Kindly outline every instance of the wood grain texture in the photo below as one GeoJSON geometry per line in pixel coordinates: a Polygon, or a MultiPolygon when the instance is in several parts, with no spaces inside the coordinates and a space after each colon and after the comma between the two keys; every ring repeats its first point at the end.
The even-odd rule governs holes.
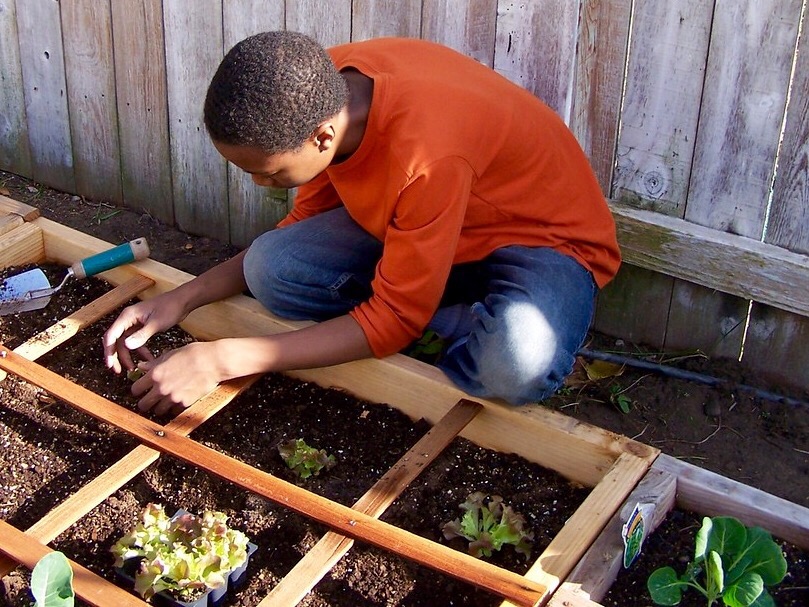
{"type": "Polygon", "coordinates": [[[24,2],[17,2],[17,21],[28,133],[31,157],[31,176],[39,182],[63,191],[76,192],[66,85],[60,16],[60,4],[51,0],[28,0],[24,2]]]}
{"type": "Polygon", "coordinates": [[[203,105],[209,83],[224,54],[222,14],[222,0],[199,0],[194,3],[194,10],[189,10],[189,4],[180,0],[164,0],[163,5],[166,57],[171,165],[175,222],[180,229],[195,234],[205,234],[225,242],[229,240],[230,228],[228,204],[226,161],[220,156],[210,141],[203,123],[203,105]]]}
{"type": "Polygon", "coordinates": [[[443,44],[475,59],[485,65],[493,68],[494,60],[495,36],[497,17],[497,0],[424,0],[422,15],[422,38],[443,44]]]}
{"type": "Polygon", "coordinates": [[[18,33],[17,28],[16,0],[0,0],[0,65],[4,66],[0,74],[0,166],[14,173],[30,178],[32,174],[30,149],[28,135],[18,33]]]}
{"type": "Polygon", "coordinates": [[[326,2],[319,0],[286,0],[286,29],[302,32],[312,37],[325,47],[333,46],[350,42],[352,33],[352,0],[333,0],[326,2]]]}
{"type": "Polygon", "coordinates": [[[352,40],[356,41],[385,36],[393,36],[419,38],[421,33],[421,0],[352,0],[352,40]]]}
{"type": "Polygon", "coordinates": [[[109,2],[97,2],[93,0],[76,0],[61,4],[62,28],[71,34],[64,37],[65,65],[76,188],[76,193],[93,200],[106,200],[121,204],[123,200],[122,194],[119,131],[116,98],[115,68],[113,59],[112,22],[109,2]]]}
{"type": "Polygon", "coordinates": [[[122,190],[124,204],[130,209],[143,210],[156,218],[169,224],[174,224],[174,217],[169,138],[169,127],[162,0],[111,0],[111,7],[119,129],[122,190]]]}

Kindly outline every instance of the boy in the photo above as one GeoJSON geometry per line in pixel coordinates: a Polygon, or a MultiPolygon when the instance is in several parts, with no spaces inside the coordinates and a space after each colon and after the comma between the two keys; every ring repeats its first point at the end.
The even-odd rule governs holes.
{"type": "Polygon", "coordinates": [[[224,380],[249,374],[333,365],[370,356],[382,357],[400,351],[430,328],[448,344],[437,364],[453,382],[472,395],[503,399],[516,405],[541,400],[555,393],[569,373],[590,324],[596,292],[614,276],[620,263],[613,219],[582,150],[560,118],[531,94],[473,60],[440,45],[413,39],[376,39],[325,50],[307,36],[292,32],[267,32],[241,41],[225,56],[209,86],[204,111],[206,128],[217,151],[263,186],[300,188],[292,211],[275,229],[257,238],[250,248],[171,292],[125,309],[103,337],[106,364],[116,372],[133,367],[131,349],[148,359],[138,365],[146,374],[132,385],[141,409],[161,413],[189,405],[224,380]],[[319,324],[279,335],[196,342],[153,359],[143,346],[150,336],[181,321],[192,309],[248,289],[267,309],[284,318],[320,320],[319,324]]]}

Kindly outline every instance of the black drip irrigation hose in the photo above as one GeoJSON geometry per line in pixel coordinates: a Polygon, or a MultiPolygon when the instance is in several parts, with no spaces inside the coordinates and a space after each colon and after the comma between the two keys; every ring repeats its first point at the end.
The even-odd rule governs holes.
{"type": "Polygon", "coordinates": [[[788,397],[747,385],[735,383],[731,381],[704,374],[688,371],[665,365],[646,361],[631,357],[581,348],[577,353],[584,358],[604,361],[652,371],[674,378],[705,384],[711,386],[719,386],[751,393],[755,396],[766,400],[795,407],[804,407],[809,409],[809,402],[788,397]]]}

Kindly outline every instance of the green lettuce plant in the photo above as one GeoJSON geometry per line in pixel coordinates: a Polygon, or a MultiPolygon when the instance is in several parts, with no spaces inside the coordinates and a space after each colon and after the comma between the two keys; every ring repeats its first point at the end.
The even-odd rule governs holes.
{"type": "Polygon", "coordinates": [[[330,455],[324,450],[319,450],[310,446],[302,439],[291,439],[278,444],[278,450],[282,458],[290,469],[292,469],[300,478],[305,479],[310,477],[319,475],[322,470],[327,470],[333,467],[336,463],[334,456],[330,455]]]}
{"type": "Polygon", "coordinates": [[[459,507],[466,512],[463,516],[445,524],[442,530],[447,541],[461,536],[469,541],[468,552],[477,558],[490,557],[493,551],[498,551],[506,544],[512,544],[516,551],[529,558],[534,534],[526,530],[523,516],[513,511],[511,507],[503,504],[502,496],[495,495],[489,496],[479,491],[471,494],[459,507]]]}
{"type": "Polygon", "coordinates": [[[705,595],[708,607],[720,600],[726,607],[774,607],[774,602],[765,587],[779,584],[787,573],[787,564],[781,549],[773,540],[770,534],[758,527],[749,528],[733,517],[705,517],[701,528],[696,537],[694,558],[680,577],[672,567],[663,567],[653,572],[646,583],[653,601],[659,605],[678,605],[684,590],[693,589],[705,595]]]}
{"type": "Polygon", "coordinates": [[[118,540],[111,549],[116,558],[115,567],[122,567],[128,559],[136,558],[142,560],[135,575],[135,591],[147,600],[159,592],[166,591],[174,597],[184,601],[195,599],[207,590],[224,586],[230,572],[245,564],[248,554],[248,538],[240,531],[230,528],[227,524],[228,517],[221,512],[206,511],[200,516],[182,512],[171,518],[167,515],[162,505],[149,503],[145,508],[140,520],[130,532],[118,540]]]}
{"type": "Polygon", "coordinates": [[[74,607],[75,593],[73,587],[73,572],[68,560],[63,553],[55,551],[49,553],[40,559],[32,570],[31,581],[31,591],[35,599],[35,607],[74,607]]]}

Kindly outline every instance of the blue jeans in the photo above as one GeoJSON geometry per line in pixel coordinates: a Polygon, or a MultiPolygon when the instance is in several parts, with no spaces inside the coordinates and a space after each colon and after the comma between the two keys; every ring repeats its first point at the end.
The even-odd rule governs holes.
{"type": "MultiPolygon", "coordinates": [[[[514,246],[500,248],[481,261],[453,266],[441,305],[429,326],[448,340],[449,347],[437,365],[452,381],[469,394],[487,398],[499,398],[516,405],[544,400],[558,390],[571,370],[591,322],[597,289],[591,274],[574,259],[549,248],[514,246]]],[[[357,225],[342,207],[260,236],[252,244],[244,260],[244,275],[251,293],[271,312],[289,319],[321,321],[344,314],[372,295],[370,286],[383,244],[357,225]]]]}

